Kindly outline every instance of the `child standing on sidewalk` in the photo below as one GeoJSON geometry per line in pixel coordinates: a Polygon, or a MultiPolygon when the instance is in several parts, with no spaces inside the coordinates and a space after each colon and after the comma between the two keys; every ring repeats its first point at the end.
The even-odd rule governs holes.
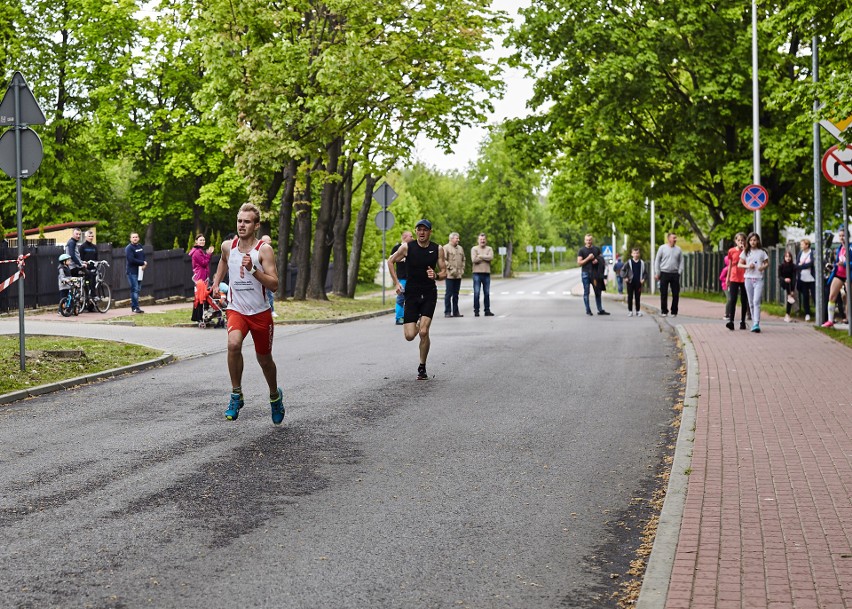
{"type": "Polygon", "coordinates": [[[735,327],[734,323],[735,317],[737,297],[740,296],[741,310],[741,316],[740,329],[746,329],[746,311],[749,305],[744,280],[744,269],[740,267],[739,262],[746,244],[746,235],[741,232],[735,235],[735,245],[728,250],[729,268],[727,280],[728,292],[726,314],[727,320],[726,327],[733,331],[735,327]]]}
{"type": "Polygon", "coordinates": [[[783,262],[779,265],[778,270],[779,279],[781,286],[785,293],[786,311],[785,322],[790,323],[791,319],[790,315],[792,310],[792,306],[796,301],[795,295],[796,281],[796,266],[793,259],[792,251],[786,250],[784,254],[783,262]]]}
{"type": "Polygon", "coordinates": [[[645,263],[640,258],[640,248],[634,246],[631,253],[632,259],[622,266],[619,276],[622,277],[627,288],[628,317],[634,316],[634,303],[635,305],[635,316],[642,316],[643,314],[640,308],[640,297],[643,285],[646,278],[646,272],[645,263]]]}
{"type": "Polygon", "coordinates": [[[745,269],[744,275],[746,292],[750,308],[753,325],[751,331],[755,333],[760,333],[760,309],[764,280],[763,274],[769,263],[768,255],[762,247],[759,235],[753,232],[748,235],[744,251],[741,255],[738,263],[739,267],[745,269]]]}

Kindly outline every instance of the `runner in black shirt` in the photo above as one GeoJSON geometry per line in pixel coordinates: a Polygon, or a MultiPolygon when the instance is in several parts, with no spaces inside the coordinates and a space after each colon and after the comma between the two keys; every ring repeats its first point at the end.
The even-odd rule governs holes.
{"type": "Polygon", "coordinates": [[[405,298],[403,331],[407,341],[412,341],[415,337],[420,336],[420,363],[417,380],[427,380],[426,363],[430,346],[429,330],[437,303],[437,289],[435,281],[446,278],[447,270],[442,246],[430,241],[432,226],[430,220],[422,219],[415,226],[416,240],[403,244],[388,258],[388,268],[398,294],[405,292],[405,298]],[[405,259],[407,282],[402,286],[396,273],[395,264],[405,259]]]}

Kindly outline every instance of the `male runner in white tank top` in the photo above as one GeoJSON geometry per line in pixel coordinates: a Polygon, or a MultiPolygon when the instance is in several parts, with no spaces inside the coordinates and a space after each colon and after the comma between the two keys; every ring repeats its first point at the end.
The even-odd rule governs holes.
{"type": "Polygon", "coordinates": [[[246,203],[240,207],[237,217],[237,237],[222,244],[221,256],[212,285],[217,287],[227,271],[229,276],[228,305],[227,309],[228,349],[227,361],[232,385],[232,391],[228,409],[224,412],[227,420],[236,420],[244,403],[241,381],[244,366],[242,347],[245,338],[250,332],[254,341],[256,356],[269,387],[272,422],[277,425],[281,423],[284,415],[283,394],[277,383],[277,368],[272,356],[274,325],[267,297],[267,290],[276,291],[278,287],[278,278],[273,248],[256,237],[256,233],[260,225],[260,210],[252,204],[246,203]]]}

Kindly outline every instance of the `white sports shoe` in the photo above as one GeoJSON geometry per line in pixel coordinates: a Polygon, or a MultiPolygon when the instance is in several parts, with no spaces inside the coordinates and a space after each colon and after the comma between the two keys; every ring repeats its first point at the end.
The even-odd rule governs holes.
{"type": "Polygon", "coordinates": [[[644,316],[643,315],[642,311],[637,311],[636,314],[637,318],[638,317],[644,316]]]}
{"type": "Polygon", "coordinates": [[[806,322],[811,321],[811,316],[806,314],[805,319],[806,322]]]}
{"type": "Polygon", "coordinates": [[[633,317],[634,313],[631,311],[628,312],[628,317],[633,317]]]}

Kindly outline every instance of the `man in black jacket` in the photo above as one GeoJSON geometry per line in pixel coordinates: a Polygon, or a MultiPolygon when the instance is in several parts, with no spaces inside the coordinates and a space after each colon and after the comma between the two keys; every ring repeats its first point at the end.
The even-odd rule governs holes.
{"type": "Polygon", "coordinates": [[[141,286],[141,280],[140,273],[146,268],[145,253],[139,237],[138,233],[134,232],[130,234],[130,242],[125,250],[126,258],[126,273],[130,287],[131,303],[131,308],[134,313],[145,313],[139,307],[138,299],[141,286]]]}

